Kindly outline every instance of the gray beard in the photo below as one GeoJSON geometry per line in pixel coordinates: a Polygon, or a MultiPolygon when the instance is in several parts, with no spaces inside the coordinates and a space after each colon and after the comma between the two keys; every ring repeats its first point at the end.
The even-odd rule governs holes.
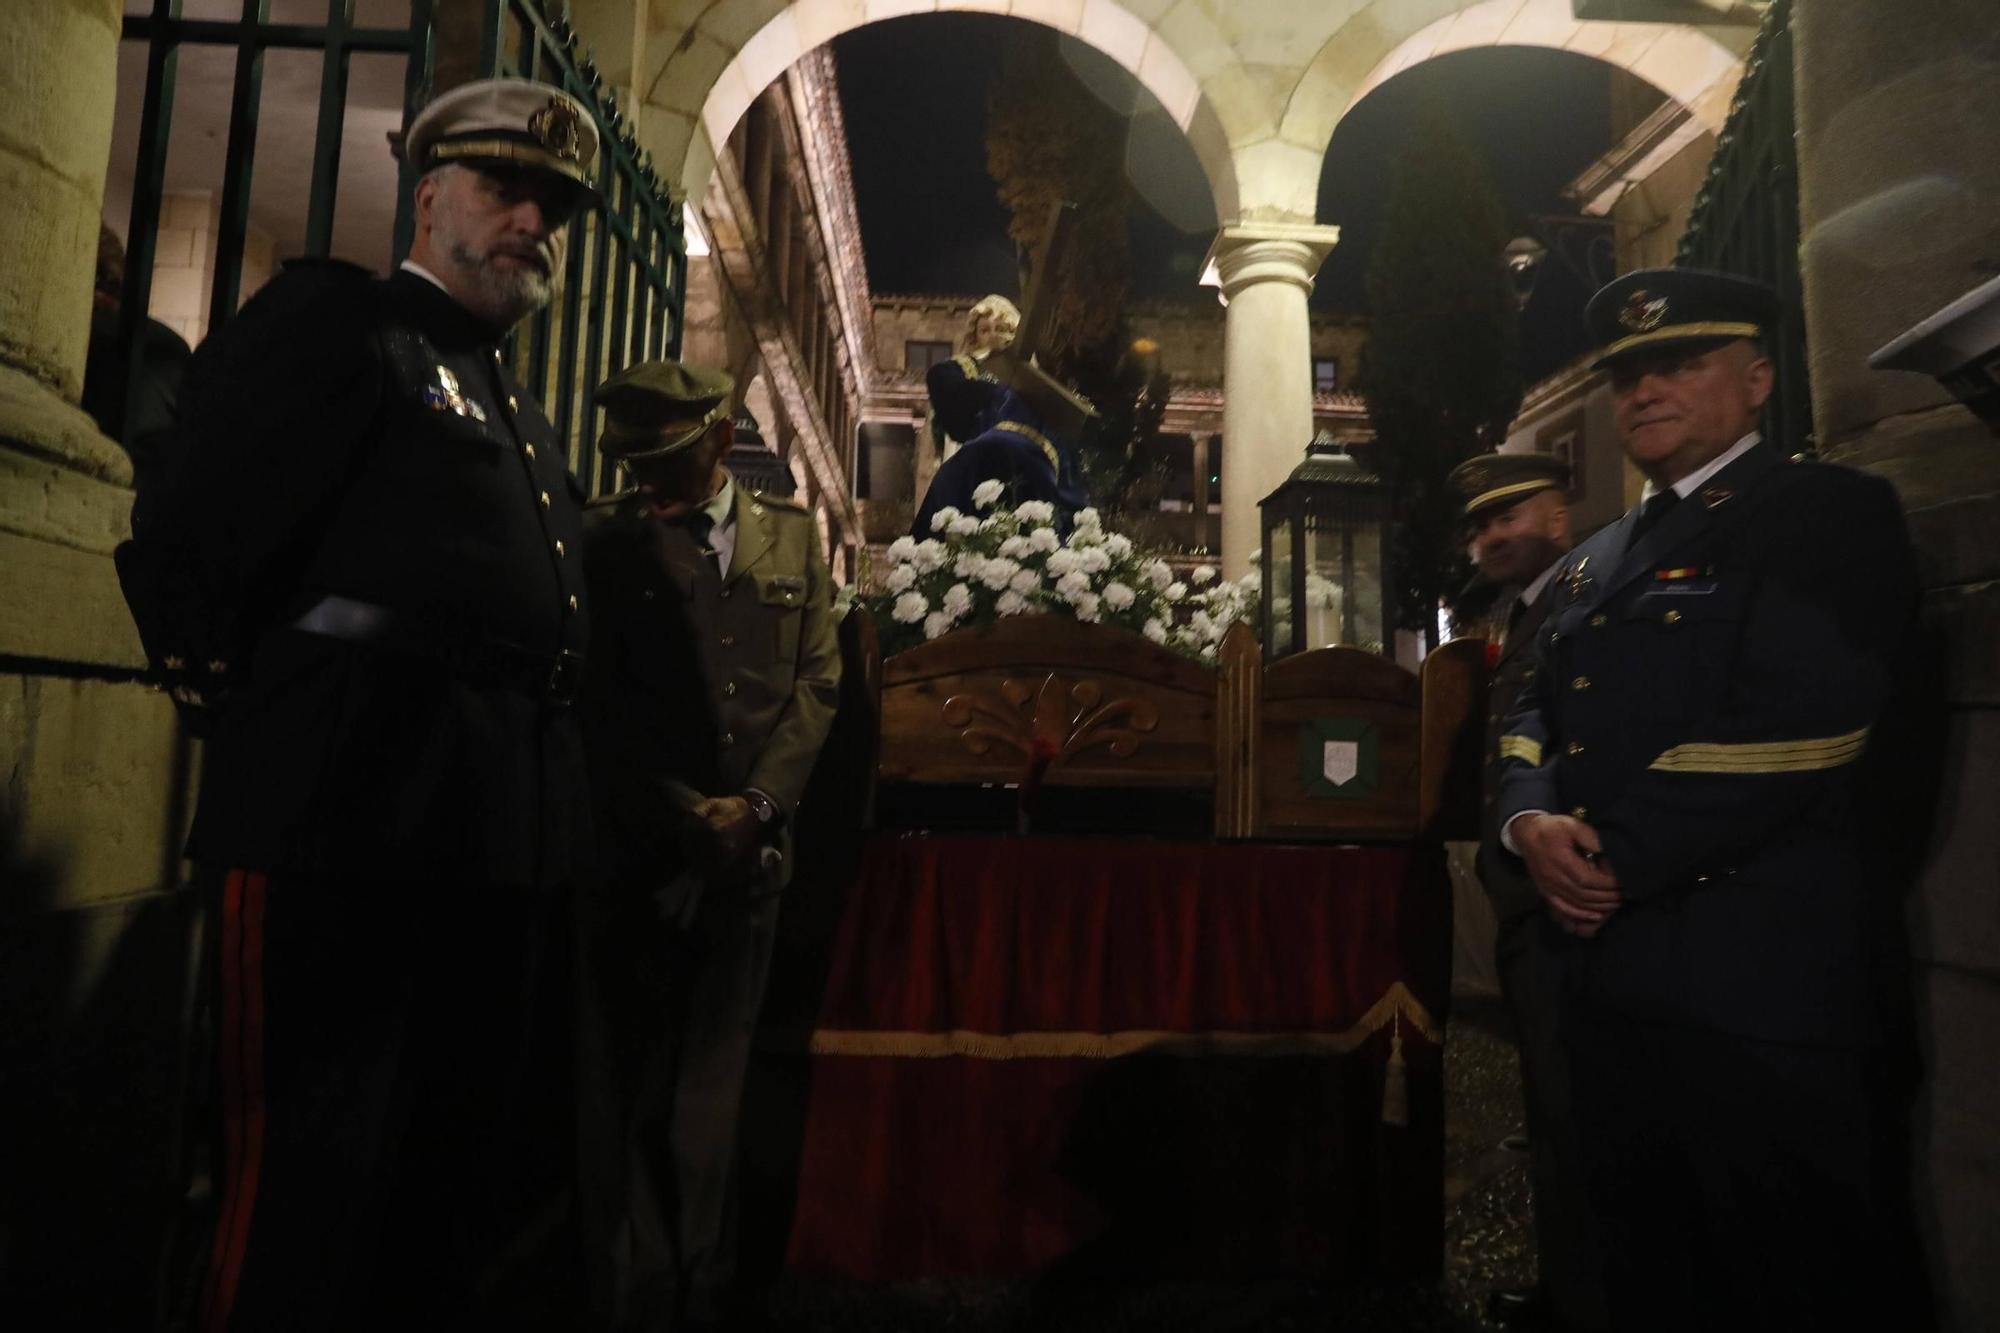
{"type": "Polygon", "coordinates": [[[546,306],[552,298],[554,283],[552,279],[530,269],[501,269],[494,264],[493,257],[475,255],[467,245],[453,238],[445,247],[454,264],[469,282],[474,303],[472,312],[500,327],[510,328],[532,313],[546,306]]]}

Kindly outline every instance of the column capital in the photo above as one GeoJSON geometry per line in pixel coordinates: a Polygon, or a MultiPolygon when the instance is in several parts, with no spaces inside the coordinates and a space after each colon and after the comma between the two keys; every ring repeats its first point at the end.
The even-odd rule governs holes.
{"type": "Polygon", "coordinates": [[[1263,282],[1288,282],[1310,293],[1318,270],[1339,240],[1340,228],[1333,225],[1274,222],[1239,222],[1220,227],[1204,262],[1202,284],[1219,287],[1226,301],[1244,287],[1263,282]]]}

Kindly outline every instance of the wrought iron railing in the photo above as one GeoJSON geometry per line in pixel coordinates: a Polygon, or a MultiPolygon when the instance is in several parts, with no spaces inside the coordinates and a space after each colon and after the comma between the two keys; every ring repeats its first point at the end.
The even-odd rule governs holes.
{"type": "MultiPolygon", "coordinates": [[[[686,278],[685,242],[679,206],[670,201],[626,117],[565,20],[545,18],[538,0],[456,0],[478,6],[481,36],[479,70],[524,76],[564,87],[590,108],[600,131],[599,181],[604,204],[573,221],[568,263],[557,299],[514,338],[515,365],[569,443],[572,468],[588,488],[598,490],[612,479],[596,455],[592,387],[633,360],[679,353],[686,278]]],[[[134,172],[122,302],[121,346],[135,382],[145,369],[138,353],[151,297],[175,106],[178,55],[188,45],[233,48],[236,54],[206,324],[209,333],[225,324],[240,305],[265,58],[271,50],[323,52],[303,253],[320,258],[331,253],[351,58],[360,53],[404,56],[404,125],[428,96],[432,81],[436,10],[454,0],[410,0],[407,27],[356,27],[355,0],[327,0],[325,23],[271,22],[272,0],[244,0],[239,18],[225,20],[184,18],[181,0],[154,0],[149,13],[126,15],[122,36],[146,46],[146,76],[134,172]]],[[[411,238],[413,173],[405,165],[400,174],[392,255],[399,262],[411,238]]]]}
{"type": "Polygon", "coordinates": [[[556,301],[535,316],[513,342],[517,372],[532,387],[570,447],[572,469],[593,493],[610,487],[616,469],[597,458],[593,386],[633,361],[679,355],[686,280],[686,247],[681,212],[669,201],[628,117],[563,18],[545,19],[534,0],[479,0],[483,10],[481,68],[493,74],[513,74],[560,86],[594,108],[600,133],[599,181],[605,204],[573,221],[565,281],[556,301]]]}
{"type": "Polygon", "coordinates": [[[1716,148],[1709,175],[1701,189],[1677,255],[1678,264],[1736,273],[1773,284],[1784,308],[1769,341],[1776,382],[1766,416],[1766,435],[1790,450],[1813,448],[1813,424],[1799,260],[1798,171],[1795,138],[1793,43],[1789,22],[1793,0],[1775,0],[1765,15],[1716,148]]]}

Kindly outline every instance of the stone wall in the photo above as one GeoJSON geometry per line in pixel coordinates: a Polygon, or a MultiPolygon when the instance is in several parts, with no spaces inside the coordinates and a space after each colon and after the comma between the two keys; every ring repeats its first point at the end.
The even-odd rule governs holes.
{"type": "Polygon", "coordinates": [[[1979,0],[1816,0],[1794,6],[1803,266],[1817,432],[1827,456],[1885,475],[1901,491],[1923,567],[1932,675],[1923,688],[1942,711],[1880,741],[1916,749],[1899,775],[1916,780],[1915,887],[1907,905],[1916,1034],[1925,1072],[1912,1141],[1918,1212],[1943,1325],[1966,1331],[2000,1326],[2000,1067],[1991,1056],[1993,1033],[2000,1030],[2000,823],[1992,815],[2000,776],[2000,443],[1926,377],[1870,371],[1867,352],[1991,275],[2000,248],[2000,8],[1979,0]]]}
{"type": "Polygon", "coordinates": [[[26,1326],[56,1326],[38,1315],[60,1309],[68,1327],[150,1328],[159,1236],[176,1203],[172,1162],[182,1051],[179,1035],[195,914],[178,886],[188,758],[166,699],[128,680],[141,661],[109,555],[126,530],[130,469],[123,453],[77,410],[114,95],[119,0],[56,0],[9,11],[8,42],[0,51],[0,187],[11,213],[0,240],[0,565],[8,574],[0,611],[0,1030],[0,1140],[13,1145],[0,1198],[0,1232],[8,1313],[26,1326]]]}

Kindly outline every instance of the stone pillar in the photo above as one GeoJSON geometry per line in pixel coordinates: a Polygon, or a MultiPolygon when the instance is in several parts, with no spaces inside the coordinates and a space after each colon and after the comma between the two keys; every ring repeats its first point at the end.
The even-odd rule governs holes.
{"type": "Polygon", "coordinates": [[[36,1147],[9,1162],[10,1216],[34,1221],[10,1235],[10,1308],[61,1308],[78,1327],[152,1327],[157,1264],[172,1192],[166,1177],[178,1098],[179,1020],[188,971],[192,895],[177,893],[185,766],[170,705],[130,677],[142,662],[109,555],[127,529],[131,471],[124,453],[78,409],[114,104],[120,0],[49,0],[9,7],[0,68],[0,191],[11,214],[0,232],[0,563],[8,585],[0,603],[0,864],[10,930],[8,1002],[0,1001],[0,1028],[19,1037],[0,1058],[0,1136],[36,1147]]]}
{"type": "Polygon", "coordinates": [[[1312,378],[1307,300],[1318,268],[1338,240],[1338,228],[1310,224],[1250,223],[1224,226],[1210,250],[1208,264],[1218,275],[1227,307],[1225,340],[1222,559],[1225,576],[1241,576],[1259,542],[1257,504],[1280,484],[1302,458],[1312,435],[1312,378]]]}
{"type": "Polygon", "coordinates": [[[1916,1208],[1944,1327],[1968,1329],[2000,1327],[2000,1073],[1990,1056],[1991,1034],[2000,1028],[2000,930],[1993,915],[1994,867],[2000,860],[2000,826],[1992,818],[1992,794],[2000,778],[2000,449],[2000,443],[1925,376],[1870,371],[1867,352],[1989,276],[2000,247],[2000,7],[1964,0],[1882,5],[1873,0],[1815,0],[1794,6],[1804,288],[1819,439],[1829,457],[1885,475],[1900,489],[1923,564],[1928,624],[1941,650],[1947,734],[1917,770],[1938,783],[1921,877],[1908,905],[1916,1018],[1925,1074],[1914,1137],[1916,1208]]]}

